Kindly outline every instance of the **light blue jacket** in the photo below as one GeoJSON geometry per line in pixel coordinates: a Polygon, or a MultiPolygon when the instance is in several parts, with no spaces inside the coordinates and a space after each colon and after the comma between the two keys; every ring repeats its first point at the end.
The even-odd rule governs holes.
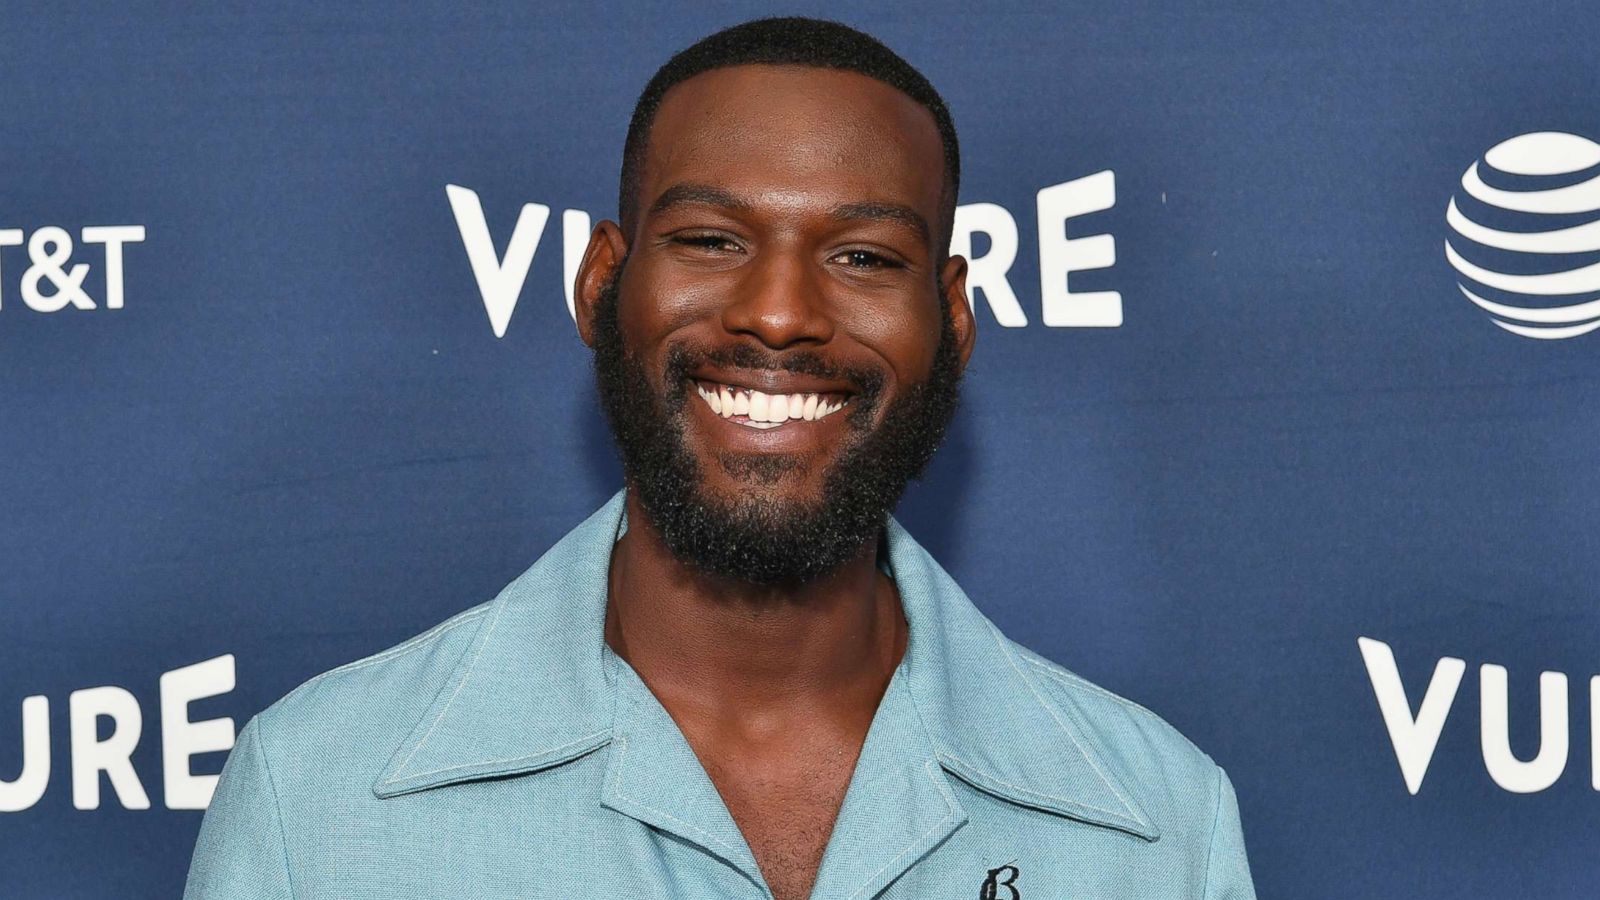
{"type": "MultiPolygon", "coordinates": [[[[474,898],[770,898],[752,852],[680,731],[629,665],[605,647],[602,631],[610,550],[624,525],[620,493],[495,597],[396,647],[314,678],[251,720],[239,735],[202,826],[184,896],[190,900],[233,898],[474,898]]],[[[910,628],[908,649],[875,715],[817,877],[812,898],[1001,898],[1005,900],[1253,899],[1233,787],[1219,766],[1154,714],[1089,683],[1006,639],[898,523],[889,522],[887,558],[910,628]]]]}

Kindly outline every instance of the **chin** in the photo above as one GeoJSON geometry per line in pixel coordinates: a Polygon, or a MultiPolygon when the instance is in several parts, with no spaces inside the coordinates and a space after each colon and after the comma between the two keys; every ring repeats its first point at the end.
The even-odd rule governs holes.
{"type": "Polygon", "coordinates": [[[702,480],[697,492],[703,501],[709,501],[729,510],[754,510],[795,511],[815,509],[822,504],[824,488],[819,479],[812,478],[808,472],[791,470],[764,471],[766,460],[759,459],[741,460],[732,471],[725,465],[715,465],[718,475],[702,480]]]}

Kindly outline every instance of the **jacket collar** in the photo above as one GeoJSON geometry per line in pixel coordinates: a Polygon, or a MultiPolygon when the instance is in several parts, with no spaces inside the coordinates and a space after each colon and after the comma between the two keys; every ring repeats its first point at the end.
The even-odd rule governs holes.
{"type": "MultiPolygon", "coordinates": [[[[615,657],[604,648],[603,626],[611,548],[624,526],[624,492],[620,492],[498,594],[456,667],[372,786],[375,795],[385,798],[464,781],[539,771],[576,759],[612,741],[620,718],[615,657]]],[[[1013,648],[952,580],[893,518],[887,523],[887,558],[911,632],[899,673],[937,766],[985,792],[1015,803],[1156,840],[1160,831],[1108,764],[1082,711],[1048,694],[1027,675],[1013,648]]]]}

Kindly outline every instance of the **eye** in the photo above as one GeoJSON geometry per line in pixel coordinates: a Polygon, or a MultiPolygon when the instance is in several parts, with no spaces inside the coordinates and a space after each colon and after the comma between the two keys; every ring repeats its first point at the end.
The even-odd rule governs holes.
{"type": "Polygon", "coordinates": [[[725,236],[712,233],[689,233],[672,236],[672,241],[677,244],[719,252],[738,252],[742,250],[736,242],[725,236]]]}
{"type": "Polygon", "coordinates": [[[901,264],[896,261],[871,251],[860,249],[845,250],[834,257],[836,259],[844,259],[851,268],[900,268],[901,264]]]}

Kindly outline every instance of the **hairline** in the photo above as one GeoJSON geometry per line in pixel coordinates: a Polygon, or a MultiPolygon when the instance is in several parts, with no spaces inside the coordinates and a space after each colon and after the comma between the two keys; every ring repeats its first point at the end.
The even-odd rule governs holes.
{"type": "MultiPolygon", "coordinates": [[[[907,99],[926,114],[939,140],[941,188],[938,215],[931,225],[936,233],[935,256],[941,264],[949,256],[949,244],[953,236],[953,221],[958,189],[958,173],[952,171],[951,155],[934,109],[900,87],[871,73],[848,67],[801,61],[736,61],[703,69],[670,85],[655,98],[648,108],[637,148],[637,161],[632,167],[633,182],[624,207],[618,210],[619,219],[630,242],[642,216],[641,205],[642,176],[651,145],[654,128],[661,108],[673,91],[703,75],[748,66],[782,68],[795,68],[856,74],[888,87],[907,99]]],[[[629,168],[629,147],[624,146],[623,171],[629,168]]]]}

